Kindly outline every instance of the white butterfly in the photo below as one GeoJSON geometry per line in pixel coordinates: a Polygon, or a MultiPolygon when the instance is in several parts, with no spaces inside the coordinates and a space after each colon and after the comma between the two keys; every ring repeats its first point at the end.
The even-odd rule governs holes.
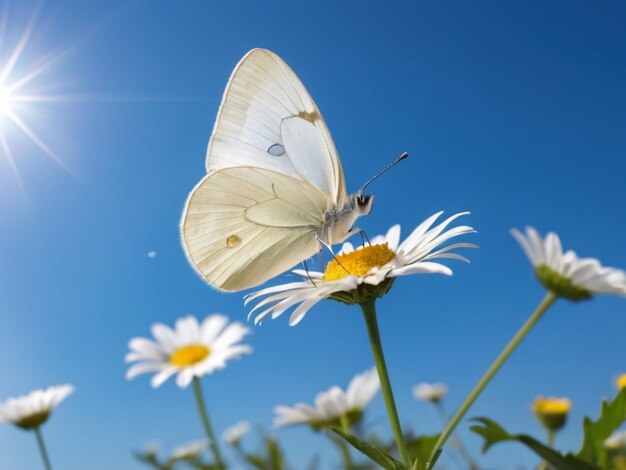
{"type": "Polygon", "coordinates": [[[358,230],[352,226],[358,217],[371,211],[374,196],[363,194],[362,190],[355,194],[347,195],[343,171],[331,135],[318,109],[302,83],[285,62],[270,50],[254,49],[246,54],[234,69],[226,88],[208,147],[206,162],[207,175],[199,182],[188,197],[181,220],[182,243],[190,263],[208,283],[221,290],[236,291],[256,286],[285,271],[319,251],[322,242],[329,245],[341,242],[358,230]]]}

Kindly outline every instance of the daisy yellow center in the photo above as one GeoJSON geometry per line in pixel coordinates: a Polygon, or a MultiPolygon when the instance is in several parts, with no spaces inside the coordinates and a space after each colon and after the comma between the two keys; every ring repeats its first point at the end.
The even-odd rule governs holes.
{"type": "Polygon", "coordinates": [[[380,245],[367,246],[346,254],[339,255],[329,262],[323,276],[324,280],[329,281],[341,279],[349,275],[360,276],[365,276],[372,268],[379,268],[392,260],[395,256],[395,252],[390,249],[387,243],[380,245]]]}
{"type": "Polygon", "coordinates": [[[174,351],[170,358],[170,363],[175,366],[180,367],[187,367],[198,363],[204,360],[210,353],[210,349],[203,345],[194,344],[192,345],[185,346],[174,351]]]}
{"type": "Polygon", "coordinates": [[[622,389],[626,388],[626,373],[621,375],[617,378],[616,383],[617,388],[621,390],[622,389]]]}

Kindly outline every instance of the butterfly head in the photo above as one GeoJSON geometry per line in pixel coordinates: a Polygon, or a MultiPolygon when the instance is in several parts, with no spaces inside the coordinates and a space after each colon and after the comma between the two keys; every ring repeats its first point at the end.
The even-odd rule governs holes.
{"type": "Polygon", "coordinates": [[[404,153],[369,180],[361,187],[357,193],[352,196],[352,204],[358,216],[367,215],[371,212],[373,204],[373,195],[369,195],[365,194],[366,187],[376,179],[400,161],[408,157],[408,153],[404,151],[404,153]]]}
{"type": "Polygon", "coordinates": [[[353,195],[353,201],[354,207],[359,216],[364,215],[368,215],[372,209],[374,196],[371,194],[365,194],[360,191],[353,195]]]}

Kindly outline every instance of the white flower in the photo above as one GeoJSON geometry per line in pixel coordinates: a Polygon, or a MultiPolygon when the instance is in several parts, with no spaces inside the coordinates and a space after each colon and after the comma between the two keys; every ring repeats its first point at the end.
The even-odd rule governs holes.
{"type": "Polygon", "coordinates": [[[144,446],[142,451],[140,452],[144,455],[155,455],[159,453],[160,448],[160,444],[156,441],[148,441],[144,446]]]}
{"type": "Polygon", "coordinates": [[[314,406],[302,403],[298,403],[292,408],[285,406],[277,406],[274,410],[274,427],[280,427],[288,425],[306,423],[317,429],[333,425],[338,425],[340,417],[345,415],[351,423],[359,422],[364,409],[381,387],[376,369],[372,368],[354,377],[345,392],[339,386],[334,386],[324,392],[320,392],[316,397],[314,406]]]}
{"type": "Polygon", "coordinates": [[[184,444],[177,447],[172,451],[171,459],[176,460],[193,458],[198,456],[204,452],[208,447],[208,441],[205,439],[184,444]]]}
{"type": "Polygon", "coordinates": [[[526,237],[515,228],[511,232],[519,243],[531,262],[539,279],[545,287],[560,296],[573,300],[582,300],[588,298],[593,294],[599,293],[614,294],[626,296],[626,273],[622,270],[615,268],[603,267],[596,258],[578,258],[575,252],[571,250],[564,253],[557,233],[551,232],[543,239],[533,227],[526,227],[526,237]]]}
{"type": "Polygon", "coordinates": [[[447,386],[443,383],[421,383],[414,386],[412,392],[415,399],[424,401],[437,402],[444,398],[448,394],[448,390],[447,386]]]}
{"type": "Polygon", "coordinates": [[[604,448],[611,450],[617,450],[626,451],[626,429],[621,431],[617,431],[615,432],[603,442],[604,448]]]}
{"type": "Polygon", "coordinates": [[[10,398],[0,405],[0,422],[8,422],[25,429],[32,429],[38,427],[47,421],[53,409],[57,406],[69,395],[74,392],[74,387],[68,384],[57,386],[52,386],[44,390],[40,389],[33,391],[26,395],[10,398]]]}
{"type": "Polygon", "coordinates": [[[464,256],[450,251],[459,248],[477,248],[471,243],[455,243],[439,249],[440,245],[457,236],[475,232],[470,226],[458,226],[444,232],[445,228],[454,220],[468,212],[456,214],[434,227],[430,228],[442,212],[438,212],[422,223],[400,244],[400,225],[395,225],[390,228],[386,235],[373,238],[369,245],[355,249],[350,243],[345,243],[337,257],[329,263],[324,273],[311,271],[293,270],[295,274],[301,277],[300,281],[266,288],[246,296],[246,303],[269,294],[253,308],[250,315],[262,307],[267,307],[256,315],[254,321],[256,325],[267,315],[276,318],[290,308],[298,305],[290,316],[289,324],[294,325],[301,321],[310,308],[322,299],[331,298],[348,303],[360,303],[368,298],[382,296],[391,286],[394,278],[401,276],[422,273],[436,273],[452,275],[451,269],[431,260],[438,259],[453,259],[468,261],[464,256]]]}
{"type": "Polygon", "coordinates": [[[187,387],[194,377],[202,377],[226,366],[226,362],[252,351],[251,346],[238,343],[251,331],[239,322],[233,322],[227,326],[228,318],[217,313],[205,318],[201,325],[193,315],[178,319],[174,330],[160,323],[154,324],[151,330],[156,341],[143,338],[133,338],[129,343],[130,352],[125,357],[126,362],[139,361],[130,367],[126,374],[127,380],[144,373],[156,372],[150,382],[155,389],[171,376],[178,373],[177,384],[181,387],[187,387]]]}
{"type": "Polygon", "coordinates": [[[249,421],[242,420],[233,425],[225,430],[222,436],[224,441],[230,444],[234,444],[238,442],[241,438],[249,432],[251,427],[249,421]]]}

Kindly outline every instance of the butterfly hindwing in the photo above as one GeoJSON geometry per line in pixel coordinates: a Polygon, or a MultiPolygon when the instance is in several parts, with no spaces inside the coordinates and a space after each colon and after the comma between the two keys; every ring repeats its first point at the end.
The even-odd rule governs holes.
{"type": "Polygon", "coordinates": [[[181,223],[182,242],[189,260],[201,276],[217,288],[230,291],[239,290],[258,285],[292,267],[302,260],[314,254],[320,247],[315,237],[318,229],[323,223],[325,211],[329,202],[326,196],[314,187],[284,174],[259,168],[235,167],[212,172],[197,185],[188,198],[181,223]]]}

